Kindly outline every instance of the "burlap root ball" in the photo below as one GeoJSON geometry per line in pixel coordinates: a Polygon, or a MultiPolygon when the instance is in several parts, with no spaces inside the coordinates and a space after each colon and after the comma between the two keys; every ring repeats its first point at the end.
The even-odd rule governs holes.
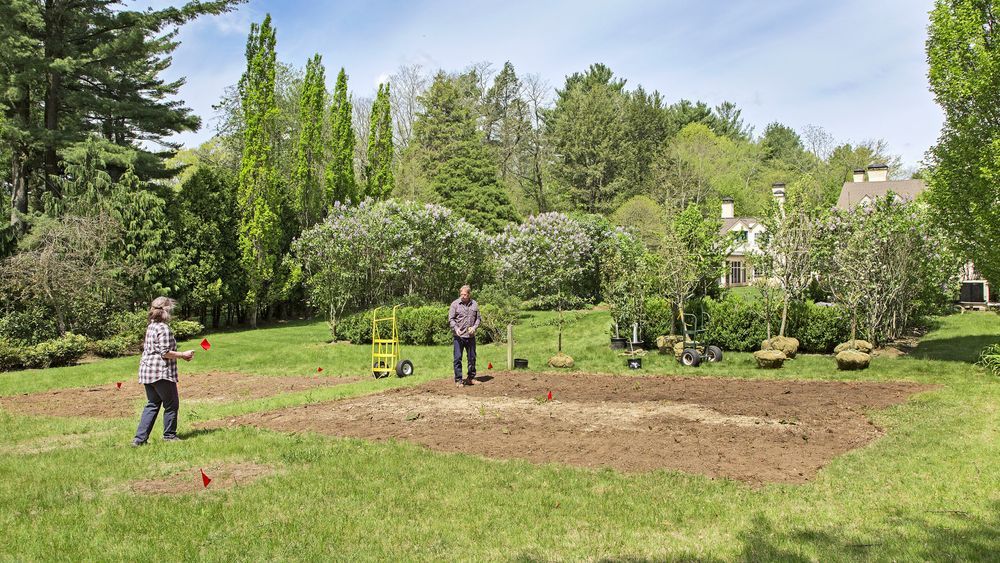
{"type": "Polygon", "coordinates": [[[549,359],[548,364],[550,367],[559,368],[572,368],[574,364],[574,361],[572,357],[562,352],[560,352],[553,356],[549,359]]]}
{"type": "Polygon", "coordinates": [[[788,358],[784,353],[779,350],[761,350],[753,353],[760,369],[776,369],[781,368],[784,362],[788,358]]]}
{"type": "Polygon", "coordinates": [[[798,339],[790,337],[775,336],[770,339],[762,341],[761,346],[761,350],[774,350],[781,351],[788,358],[794,358],[800,345],[798,339]]]}
{"type": "Polygon", "coordinates": [[[843,370],[861,370],[865,369],[869,366],[871,358],[870,354],[864,353],[856,350],[846,349],[836,354],[835,358],[837,363],[838,369],[843,370]]]}
{"type": "Polygon", "coordinates": [[[859,340],[851,340],[843,343],[836,346],[834,352],[836,354],[846,350],[854,350],[866,354],[871,354],[874,348],[870,342],[858,339],[859,340]]]}

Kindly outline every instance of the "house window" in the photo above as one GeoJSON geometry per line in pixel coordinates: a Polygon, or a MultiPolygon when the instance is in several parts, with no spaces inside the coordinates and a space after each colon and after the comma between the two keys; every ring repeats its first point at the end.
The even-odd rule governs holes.
{"type": "Polygon", "coordinates": [[[738,230],[740,231],[735,231],[735,240],[739,243],[746,243],[748,240],[748,231],[742,230],[738,230]]]}
{"type": "Polygon", "coordinates": [[[732,260],[727,261],[727,286],[746,285],[746,270],[742,261],[732,260]]]}

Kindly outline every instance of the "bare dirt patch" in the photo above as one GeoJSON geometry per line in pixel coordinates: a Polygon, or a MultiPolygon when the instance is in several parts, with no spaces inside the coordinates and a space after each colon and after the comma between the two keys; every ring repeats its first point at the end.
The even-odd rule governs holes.
{"type": "Polygon", "coordinates": [[[805,482],[836,456],[869,443],[883,433],[863,413],[869,409],[879,409],[903,402],[911,395],[934,387],[909,383],[791,381],[498,373],[494,378],[466,388],[457,388],[449,381],[434,381],[418,387],[396,389],[373,395],[246,415],[219,424],[248,425],[285,431],[304,431],[377,440],[398,439],[419,443],[437,451],[470,453],[498,459],[518,458],[540,463],[557,462],[586,467],[609,467],[630,473],[666,468],[716,477],[728,477],[756,484],[768,482],[805,482]],[[551,390],[554,400],[545,400],[551,390]]]}
{"type": "MultiPolygon", "coordinates": [[[[127,418],[135,415],[139,406],[145,402],[145,392],[143,386],[134,380],[122,382],[120,389],[113,383],[87,388],[58,389],[37,393],[0,397],[0,407],[15,413],[49,416],[106,418],[127,418]]],[[[181,376],[178,386],[182,410],[187,405],[208,402],[229,402],[262,398],[280,394],[352,382],[359,378],[329,377],[279,377],[257,376],[232,373],[213,373],[181,376]]]]}
{"type": "Polygon", "coordinates": [[[236,463],[218,463],[199,468],[191,468],[177,472],[163,478],[138,481],[129,484],[129,490],[136,493],[143,494],[170,495],[194,493],[205,490],[223,489],[246,484],[277,472],[273,467],[251,462],[238,462],[236,463]],[[201,475],[202,469],[211,479],[209,486],[205,486],[201,475]]]}

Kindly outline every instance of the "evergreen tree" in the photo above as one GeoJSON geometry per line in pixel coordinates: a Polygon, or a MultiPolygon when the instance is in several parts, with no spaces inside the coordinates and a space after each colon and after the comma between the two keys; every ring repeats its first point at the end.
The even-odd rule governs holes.
{"type": "Polygon", "coordinates": [[[600,64],[594,64],[583,74],[577,73],[567,77],[565,87],[558,91],[555,107],[549,112],[546,121],[548,137],[558,157],[553,168],[554,176],[564,187],[573,206],[587,212],[607,212],[613,209],[616,196],[615,183],[623,167],[626,139],[626,132],[623,114],[625,100],[623,80],[614,79],[610,68],[600,64]]]}
{"type": "Polygon", "coordinates": [[[300,230],[305,230],[323,218],[328,203],[322,181],[324,164],[323,129],[326,94],[325,81],[325,74],[320,55],[316,54],[308,61],[299,99],[299,115],[300,127],[296,155],[296,166],[294,178],[294,194],[293,207],[298,218],[300,230]]]}
{"type": "Polygon", "coordinates": [[[243,146],[239,176],[237,202],[240,215],[239,240],[242,264],[246,272],[248,288],[247,301],[250,305],[250,325],[256,329],[257,311],[267,296],[267,289],[274,276],[283,232],[280,224],[281,202],[273,160],[272,131],[278,110],[275,101],[275,84],[276,38],[269,13],[261,24],[252,24],[246,47],[247,68],[239,83],[240,99],[244,125],[243,146]]]}
{"type": "Polygon", "coordinates": [[[391,194],[394,187],[394,179],[392,166],[394,153],[389,83],[380,86],[375,100],[372,107],[371,120],[371,127],[368,141],[367,186],[365,195],[377,199],[385,199],[391,194]]]}
{"type": "Polygon", "coordinates": [[[352,123],[353,117],[353,107],[348,95],[347,76],[343,67],[337,77],[330,117],[332,130],[331,139],[332,155],[326,173],[326,181],[327,203],[357,201],[358,197],[354,166],[355,144],[355,135],[352,123]]]}
{"type": "MultiPolygon", "coordinates": [[[[161,9],[131,10],[103,0],[8,0],[0,4],[0,70],[0,98],[5,108],[3,137],[13,142],[13,221],[19,223],[30,202],[46,191],[57,199],[61,196],[62,161],[59,153],[68,146],[85,140],[91,132],[98,132],[110,142],[140,151],[133,170],[143,179],[169,175],[161,163],[166,155],[146,151],[143,141],[165,144],[162,138],[177,132],[196,129],[200,120],[188,108],[168,98],[177,93],[184,80],[165,82],[159,75],[170,66],[178,26],[204,14],[217,14],[230,10],[237,0],[193,1],[181,6],[161,9]],[[42,174],[32,174],[33,169],[40,169],[42,174]],[[33,189],[35,197],[27,196],[33,189]]],[[[122,168],[110,170],[116,179],[126,170],[122,168]]]]}
{"type": "Polygon", "coordinates": [[[482,134],[477,130],[475,116],[458,81],[439,72],[428,91],[420,100],[424,108],[414,125],[414,137],[409,148],[420,152],[423,169],[440,201],[480,228],[490,232],[499,232],[507,223],[518,220],[517,213],[497,178],[496,168],[483,142],[482,134]]]}

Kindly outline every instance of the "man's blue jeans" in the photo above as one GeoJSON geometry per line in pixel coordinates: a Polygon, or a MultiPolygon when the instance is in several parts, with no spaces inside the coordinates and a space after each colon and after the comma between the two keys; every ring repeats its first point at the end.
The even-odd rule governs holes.
{"type": "Polygon", "coordinates": [[[462,361],[463,349],[467,355],[468,370],[467,373],[470,380],[476,376],[476,344],[475,337],[463,337],[453,336],[454,379],[457,382],[462,380],[462,361]]]}

